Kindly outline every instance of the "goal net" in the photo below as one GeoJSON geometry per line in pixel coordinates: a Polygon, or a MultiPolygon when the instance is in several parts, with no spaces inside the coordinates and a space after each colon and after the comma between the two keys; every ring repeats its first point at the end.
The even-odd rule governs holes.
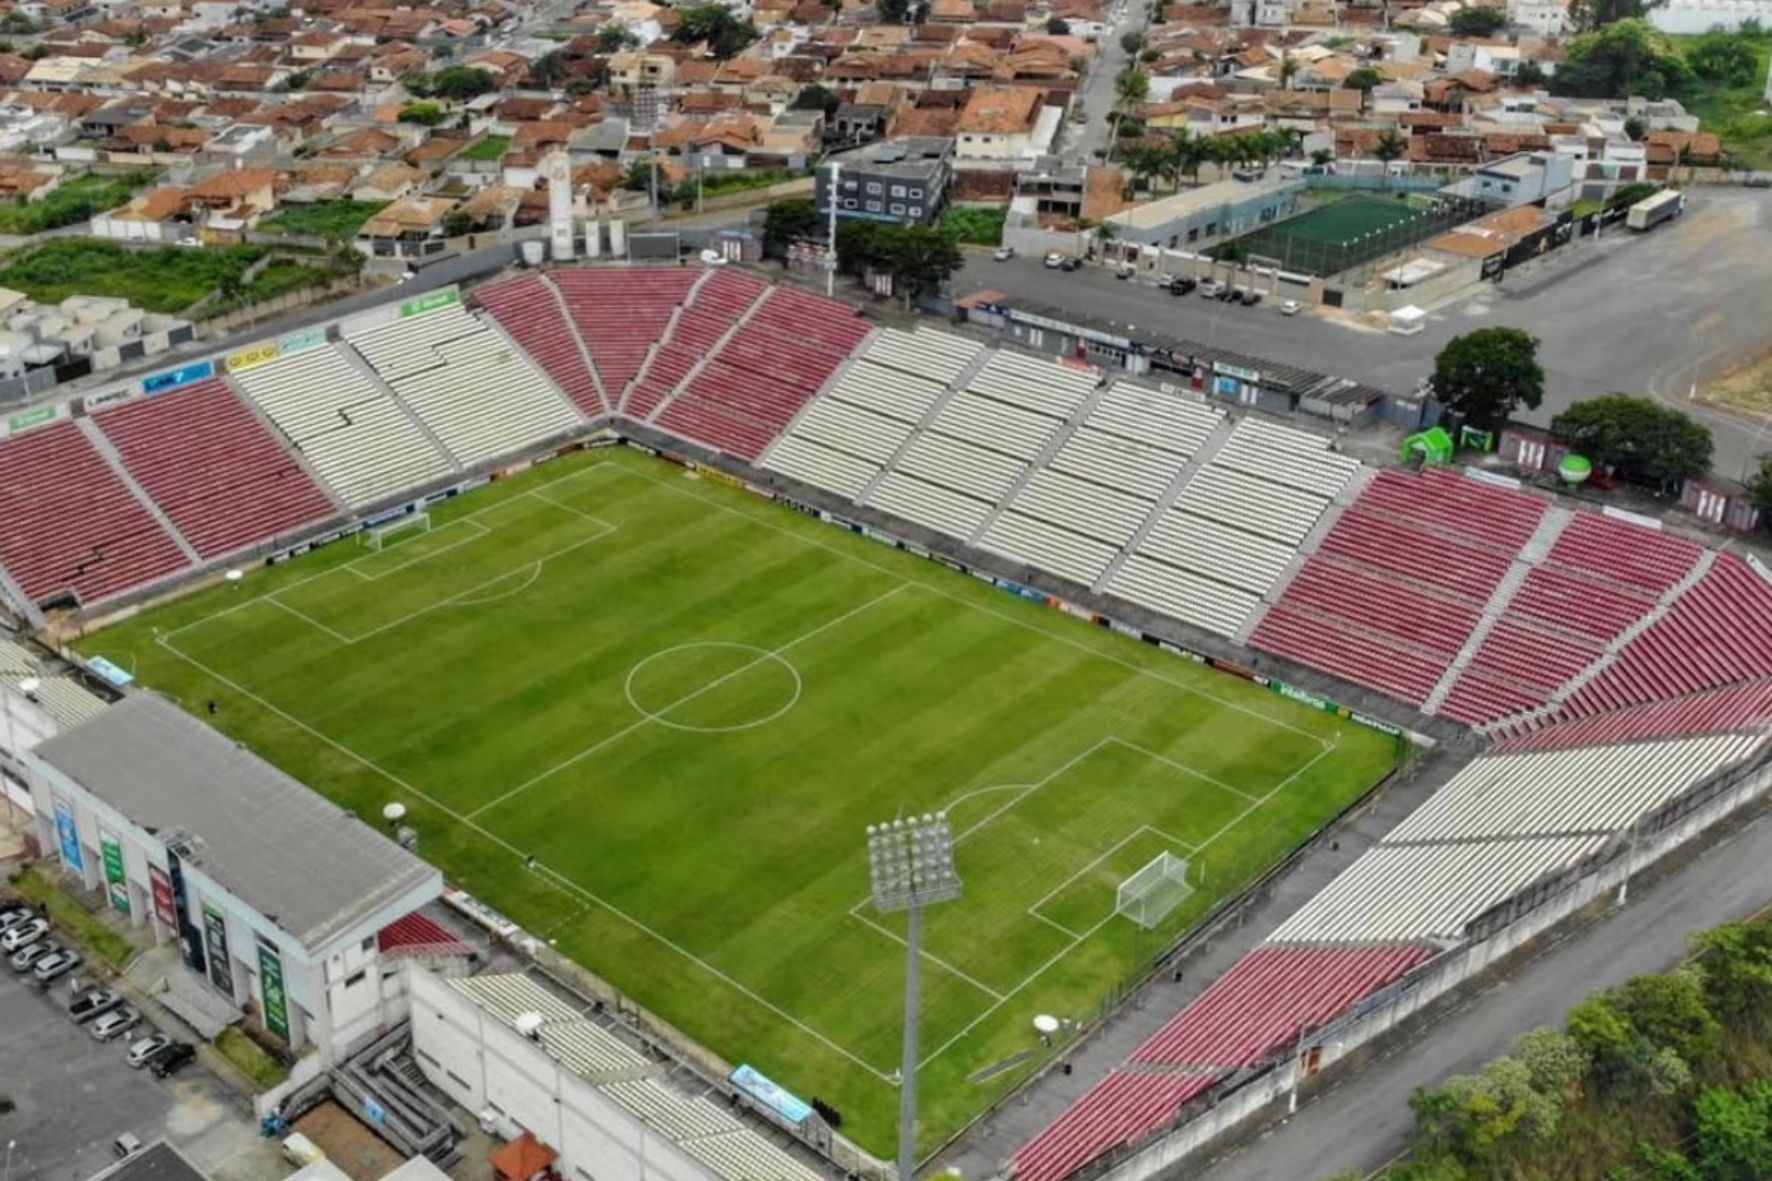
{"type": "Polygon", "coordinates": [[[431,520],[428,512],[421,511],[407,515],[385,523],[367,528],[359,534],[360,544],[374,550],[381,550],[394,543],[402,536],[408,533],[425,533],[431,530],[431,520]]]}
{"type": "Polygon", "coordinates": [[[1126,915],[1143,928],[1150,929],[1163,920],[1192,891],[1186,880],[1188,864],[1185,860],[1165,851],[1121,883],[1118,890],[1116,913],[1126,915]]]}

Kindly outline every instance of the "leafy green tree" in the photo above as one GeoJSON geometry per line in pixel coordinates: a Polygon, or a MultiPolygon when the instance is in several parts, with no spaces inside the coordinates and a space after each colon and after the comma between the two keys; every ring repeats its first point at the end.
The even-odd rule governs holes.
{"type": "Polygon", "coordinates": [[[1535,1089],[1547,1095],[1570,1096],[1578,1092],[1591,1064],[1588,1054],[1574,1038],[1561,1030],[1545,1027],[1530,1031],[1519,1039],[1516,1048],[1516,1056],[1527,1069],[1535,1089]]]}
{"type": "Polygon", "coordinates": [[[1677,1094],[1689,1089],[1694,1081],[1690,1064],[1670,1047],[1660,1047],[1648,1055],[1643,1075],[1648,1090],[1655,1095],[1665,1097],[1677,1094]]]}
{"type": "Polygon", "coordinates": [[[1643,20],[1650,11],[1663,5],[1668,0],[1575,0],[1570,9],[1570,15],[1577,32],[1592,32],[1623,20],[1643,20]]]}
{"type": "Polygon", "coordinates": [[[1128,56],[1136,56],[1146,47],[1146,38],[1143,32],[1136,30],[1129,30],[1121,35],[1120,40],[1121,47],[1128,56]]]}
{"type": "Polygon", "coordinates": [[[1383,75],[1375,67],[1363,66],[1350,71],[1344,79],[1342,84],[1344,88],[1368,92],[1383,82],[1383,75]]]}
{"type": "Polygon", "coordinates": [[[884,238],[887,263],[893,276],[895,290],[908,304],[918,296],[940,290],[964,264],[964,257],[958,245],[950,236],[930,227],[918,225],[889,226],[884,238]]]}
{"type": "Polygon", "coordinates": [[[1677,1150],[1666,1150],[1652,1144],[1640,1142],[1637,1146],[1637,1156],[1641,1166],[1641,1172],[1633,1171],[1627,1175],[1631,1178],[1641,1177],[1643,1181],[1703,1181],[1697,1167],[1677,1150]]]}
{"type": "Polygon", "coordinates": [[[1135,109],[1147,100],[1149,92],[1149,75],[1142,69],[1135,65],[1124,68],[1115,78],[1115,93],[1117,106],[1124,111],[1135,109]]]}
{"type": "Polygon", "coordinates": [[[795,241],[815,236],[819,229],[820,218],[814,201],[809,198],[795,198],[773,202],[766,208],[763,227],[767,251],[774,257],[785,257],[787,245],[795,241]]]}
{"type": "Polygon", "coordinates": [[[1515,72],[1513,80],[1517,86],[1526,87],[1541,86],[1547,81],[1547,77],[1540,65],[1534,61],[1523,61],[1515,72]]]}
{"type": "Polygon", "coordinates": [[[408,103],[401,107],[397,117],[400,122],[430,127],[436,127],[447,120],[448,114],[440,105],[434,102],[425,101],[408,103]]]}
{"type": "Polygon", "coordinates": [[[1047,34],[1055,36],[1067,36],[1071,31],[1069,23],[1060,17],[1054,16],[1047,20],[1044,27],[1047,34]]]}
{"type": "Polygon", "coordinates": [[[1689,966],[1666,973],[1634,977],[1613,990],[1614,1003],[1622,1016],[1642,1037],[1655,1047],[1671,1049],[1689,1063],[1706,1060],[1717,1049],[1723,1031],[1706,1002],[1702,970],[1689,966]]]}
{"type": "Polygon", "coordinates": [[[612,21],[598,30],[595,42],[597,52],[604,54],[618,53],[639,46],[640,40],[638,36],[621,23],[612,21]]]}
{"type": "Polygon", "coordinates": [[[1752,83],[1758,71],[1758,58],[1751,38],[1719,31],[1706,34],[1688,49],[1687,60],[1693,71],[1699,78],[1729,86],[1744,86],[1752,83]]]}
{"type": "Polygon", "coordinates": [[[876,0],[876,14],[883,23],[899,24],[904,22],[911,9],[911,0],[876,0]]]}
{"type": "Polygon", "coordinates": [[[1763,454],[1759,458],[1757,471],[1749,482],[1748,490],[1754,504],[1763,513],[1772,516],[1772,454],[1763,454]]]}
{"type": "Polygon", "coordinates": [[[1566,58],[1553,79],[1558,93],[1582,97],[1623,98],[1636,95],[1655,100],[1684,89],[1692,82],[1692,71],[1669,39],[1642,19],[1624,19],[1573,39],[1568,45],[1566,58]]]}
{"type": "Polygon", "coordinates": [[[705,43],[713,57],[723,60],[736,56],[758,38],[759,34],[753,25],[736,17],[726,4],[714,2],[678,9],[679,24],[672,36],[673,41],[686,44],[705,43]]]}
{"type": "Polygon", "coordinates": [[[1761,1181],[1772,1174],[1772,1129],[1763,1084],[1740,1092],[1724,1088],[1708,1088],[1699,1094],[1694,1105],[1694,1127],[1697,1163],[1704,1181],[1761,1181]]]}
{"type": "Polygon", "coordinates": [[[1551,433],[1593,461],[1616,468],[1625,476],[1667,487],[1709,472],[1712,455],[1712,432],[1686,414],[1648,398],[1616,395],[1579,401],[1552,419],[1551,433]]]}
{"type": "Polygon", "coordinates": [[[794,110],[821,110],[827,117],[832,116],[841,104],[840,96],[833,90],[820,84],[813,84],[803,87],[793,103],[794,110]]]}
{"type": "Polygon", "coordinates": [[[1622,1089],[1638,1080],[1641,1060],[1633,1054],[1641,1042],[1635,1031],[1613,1004],[1607,993],[1596,993],[1587,997],[1567,1015],[1566,1030],[1588,1057],[1593,1075],[1605,1086],[1622,1089]]]}
{"type": "Polygon", "coordinates": [[[1505,10],[1491,7],[1466,7],[1454,13],[1450,21],[1450,30],[1455,35],[1471,37],[1488,37],[1505,27],[1508,22],[1505,10]]]}
{"type": "Polygon", "coordinates": [[[1649,129],[1647,121],[1638,116],[1630,116],[1625,121],[1623,127],[1626,137],[1633,142],[1641,142],[1647,135],[1649,129]]]}
{"type": "Polygon", "coordinates": [[[465,101],[496,90],[498,85],[492,74],[487,70],[470,66],[455,65],[447,67],[425,80],[423,91],[412,90],[421,97],[435,97],[458,102],[465,101]]]}
{"type": "Polygon", "coordinates": [[[1379,133],[1372,152],[1376,158],[1387,164],[1400,159],[1408,153],[1408,143],[1396,129],[1386,128],[1379,133]]]}
{"type": "Polygon", "coordinates": [[[856,220],[839,223],[836,233],[837,268],[842,273],[860,275],[866,268],[882,266],[884,260],[884,246],[880,239],[881,233],[886,227],[880,223],[856,220]]]}
{"type": "Polygon", "coordinates": [[[1482,328],[1452,339],[1437,356],[1432,381],[1434,395],[1441,404],[1476,427],[1493,430],[1503,425],[1517,408],[1537,409],[1543,398],[1544,372],[1536,357],[1538,340],[1523,329],[1504,327],[1482,328]]]}

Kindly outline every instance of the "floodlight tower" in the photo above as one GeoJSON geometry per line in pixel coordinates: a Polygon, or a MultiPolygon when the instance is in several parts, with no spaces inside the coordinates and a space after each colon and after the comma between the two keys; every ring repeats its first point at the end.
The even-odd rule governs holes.
{"type": "Polygon", "coordinates": [[[944,812],[872,825],[868,829],[869,862],[873,901],[880,913],[907,912],[906,971],[898,1160],[899,1181],[912,1181],[914,1175],[920,993],[920,950],[923,907],[959,897],[963,889],[954,864],[953,834],[944,812]]]}

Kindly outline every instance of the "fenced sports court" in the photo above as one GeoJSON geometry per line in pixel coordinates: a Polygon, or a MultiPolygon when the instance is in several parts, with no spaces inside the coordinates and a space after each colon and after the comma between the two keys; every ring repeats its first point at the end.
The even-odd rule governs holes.
{"type": "Polygon", "coordinates": [[[1465,198],[1437,195],[1405,199],[1361,194],[1343,198],[1217,246],[1210,253],[1216,258],[1279,266],[1280,270],[1323,276],[1335,274],[1407,248],[1482,214],[1486,206],[1465,198]]]}

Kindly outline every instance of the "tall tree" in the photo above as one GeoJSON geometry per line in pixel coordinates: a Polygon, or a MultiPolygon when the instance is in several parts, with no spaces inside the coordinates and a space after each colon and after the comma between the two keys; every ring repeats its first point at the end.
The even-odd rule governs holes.
{"type": "Polygon", "coordinates": [[[1570,8],[1570,16],[1577,32],[1592,32],[1623,20],[1642,20],[1654,9],[1662,6],[1668,0],[1575,0],[1570,8]]]}
{"type": "Polygon", "coordinates": [[[1468,6],[1453,13],[1450,22],[1450,30],[1454,35],[1470,37],[1487,37],[1499,31],[1508,24],[1506,10],[1490,7],[1468,6]]]}
{"type": "Polygon", "coordinates": [[[1686,414],[1647,398],[1619,394],[1577,402],[1552,420],[1551,433],[1593,461],[1618,470],[1625,477],[1657,484],[1664,489],[1709,472],[1713,449],[1712,432],[1686,414]]]}
{"type": "Polygon", "coordinates": [[[1536,356],[1538,340],[1522,329],[1506,327],[1482,328],[1452,339],[1437,356],[1431,383],[1435,398],[1446,408],[1482,430],[1500,428],[1517,408],[1536,409],[1542,402],[1545,376],[1536,356]]]}
{"type": "Polygon", "coordinates": [[[1659,99],[1688,87],[1694,75],[1682,55],[1666,36],[1641,19],[1622,19],[1593,32],[1576,37],[1568,43],[1565,60],[1552,81],[1558,93],[1582,97],[1609,98],[1641,97],[1659,99]]]}
{"type": "Polygon", "coordinates": [[[726,4],[714,2],[678,9],[679,23],[671,40],[686,44],[705,43],[713,57],[723,60],[735,56],[757,39],[759,34],[753,25],[736,17],[726,4]]]}
{"type": "Polygon", "coordinates": [[[820,229],[820,220],[815,203],[811,198],[797,198],[773,202],[766,208],[763,228],[767,250],[772,257],[785,258],[787,245],[795,241],[815,236],[820,229]]]}

